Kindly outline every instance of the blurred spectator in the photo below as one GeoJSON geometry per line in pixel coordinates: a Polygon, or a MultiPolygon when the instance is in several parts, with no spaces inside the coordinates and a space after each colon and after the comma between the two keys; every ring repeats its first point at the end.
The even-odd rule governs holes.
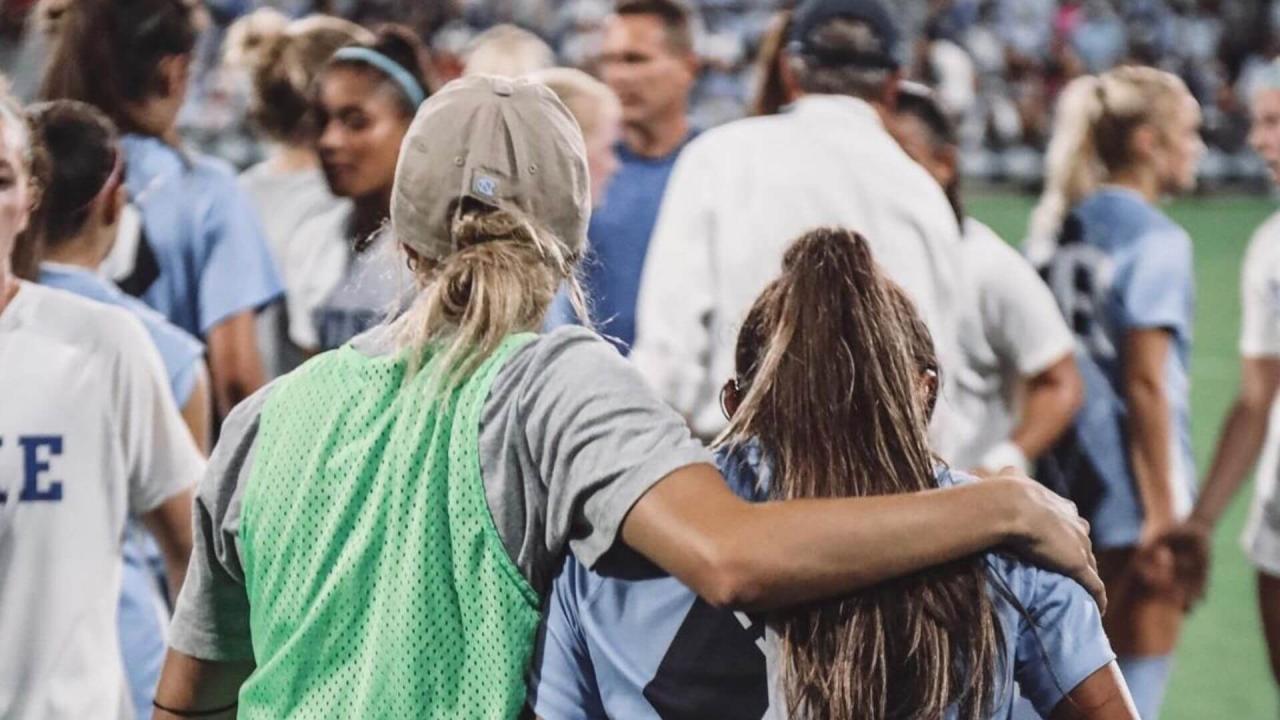
{"type": "MultiPolygon", "coordinates": [[[[275,10],[261,9],[233,23],[226,38],[225,65],[246,72],[250,84],[248,120],[267,146],[267,158],[240,175],[241,183],[263,219],[273,258],[281,271],[286,297],[293,295],[301,280],[297,276],[297,265],[285,261],[300,251],[303,255],[316,246],[298,231],[307,220],[347,203],[334,197],[325,181],[315,148],[318,131],[311,95],[316,76],[338,48],[355,43],[373,44],[374,35],[355,23],[331,16],[313,15],[292,22],[275,10]],[[291,251],[294,242],[304,246],[291,251]]],[[[305,360],[302,349],[290,341],[285,301],[276,301],[258,316],[258,329],[268,378],[279,377],[305,360]]]]}
{"type": "MultiPolygon", "coordinates": [[[[590,255],[584,267],[584,286],[593,302],[593,315],[600,331],[626,355],[635,339],[635,307],[639,284],[660,202],[676,158],[694,133],[688,121],[688,98],[698,71],[690,9],[679,0],[619,0],[615,13],[606,23],[598,66],[605,83],[617,94],[622,107],[623,139],[616,149],[621,164],[589,225],[590,255]]],[[[552,310],[552,324],[571,321],[572,315],[562,297],[552,310]]]]}
{"type": "Polygon", "coordinates": [[[540,37],[515,25],[502,24],[490,28],[475,38],[466,54],[463,75],[479,74],[518,77],[555,66],[555,53],[540,37]]]}
{"type": "Polygon", "coordinates": [[[41,84],[42,99],[76,99],[98,107],[124,131],[125,175],[129,197],[141,214],[141,221],[123,233],[107,263],[122,288],[145,301],[176,325],[206,341],[216,409],[221,416],[266,382],[256,338],[255,312],[279,296],[281,288],[257,214],[226,163],[182,149],[175,124],[186,94],[199,24],[194,9],[182,0],[136,0],[122,6],[112,0],[80,0],[67,4],[49,3],[54,49],[41,84]]]}

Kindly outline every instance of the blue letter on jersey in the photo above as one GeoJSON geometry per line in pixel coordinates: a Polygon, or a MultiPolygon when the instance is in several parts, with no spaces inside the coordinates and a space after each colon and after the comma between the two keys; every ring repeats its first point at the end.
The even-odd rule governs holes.
{"type": "Polygon", "coordinates": [[[60,501],[62,497],[62,482],[52,480],[45,489],[41,489],[38,482],[41,473],[46,473],[50,470],[49,458],[62,454],[63,440],[62,436],[29,436],[18,438],[23,450],[25,473],[25,481],[19,498],[19,502],[48,501],[60,501]],[[47,448],[49,453],[43,458],[39,457],[41,448],[47,448]]]}

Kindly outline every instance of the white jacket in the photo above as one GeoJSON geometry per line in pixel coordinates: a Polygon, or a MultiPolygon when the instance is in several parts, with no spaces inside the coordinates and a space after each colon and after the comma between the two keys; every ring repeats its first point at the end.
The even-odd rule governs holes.
{"type": "MultiPolygon", "coordinates": [[[[687,416],[697,434],[710,437],[725,426],[718,404],[719,387],[733,375],[733,353],[738,327],[760,290],[779,273],[783,251],[804,232],[822,226],[845,226],[864,234],[883,267],[915,300],[933,334],[944,372],[958,367],[958,317],[976,304],[960,276],[958,223],[940,187],[887,133],[875,108],[862,100],[843,96],[804,96],[785,114],[741,120],[702,134],[682,152],[669,181],[651,242],[638,298],[636,342],[632,356],[643,374],[667,401],[687,416]]],[[[935,416],[935,452],[948,456],[946,392],[935,416]]]]}

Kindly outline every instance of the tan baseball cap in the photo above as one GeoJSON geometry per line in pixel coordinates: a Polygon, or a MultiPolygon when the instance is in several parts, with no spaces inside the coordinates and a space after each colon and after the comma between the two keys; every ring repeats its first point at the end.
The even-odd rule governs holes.
{"type": "Polygon", "coordinates": [[[537,82],[491,76],[473,76],[452,81],[421,105],[401,147],[391,200],[391,225],[396,239],[428,258],[441,259],[456,251],[448,232],[459,198],[471,198],[497,208],[521,212],[537,226],[555,236],[570,256],[578,257],[585,247],[591,205],[585,143],[575,119],[551,90],[537,82]]]}

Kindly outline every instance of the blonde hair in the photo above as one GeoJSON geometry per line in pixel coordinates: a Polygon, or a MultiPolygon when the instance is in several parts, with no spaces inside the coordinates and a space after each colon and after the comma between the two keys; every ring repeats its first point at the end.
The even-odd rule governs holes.
{"type": "Polygon", "coordinates": [[[264,7],[232,23],[224,47],[224,64],[247,71],[253,84],[248,118],[268,137],[282,143],[306,143],[316,131],[311,110],[311,90],[316,77],[337,50],[346,45],[374,42],[374,34],[356,24],[334,16],[314,15],[291,22],[280,12],[264,7]]]}
{"type": "Polygon", "coordinates": [[[1173,114],[1173,104],[1190,94],[1186,86],[1176,75],[1150,67],[1125,66],[1097,75],[1088,75],[1075,79],[1064,88],[1057,103],[1053,131],[1046,155],[1045,188],[1031,219],[1026,248],[1033,261],[1045,260],[1052,251],[1060,224],[1070,208],[1097,189],[1109,176],[1128,167],[1134,162],[1130,142],[1133,132],[1144,125],[1162,126],[1173,114]]]}
{"type": "Polygon", "coordinates": [[[446,394],[469,375],[513,333],[538,331],[558,290],[564,286],[581,324],[590,327],[585,297],[577,276],[579,257],[570,253],[564,243],[516,210],[500,209],[469,199],[463,199],[452,216],[450,235],[455,252],[437,260],[427,260],[408,250],[411,264],[424,290],[399,323],[399,346],[412,349],[410,372],[417,372],[427,350],[440,356],[432,382],[433,390],[446,394]]]}
{"type": "Polygon", "coordinates": [[[572,68],[557,67],[540,71],[531,75],[530,79],[543,83],[553,91],[577,121],[584,137],[590,137],[608,117],[620,115],[621,105],[616,95],[607,85],[583,71],[572,68]]]}
{"type": "Polygon", "coordinates": [[[519,77],[552,67],[555,62],[554,51],[540,38],[531,32],[510,24],[501,24],[486,30],[474,39],[465,53],[465,64],[463,76],[488,75],[519,77]]]}

